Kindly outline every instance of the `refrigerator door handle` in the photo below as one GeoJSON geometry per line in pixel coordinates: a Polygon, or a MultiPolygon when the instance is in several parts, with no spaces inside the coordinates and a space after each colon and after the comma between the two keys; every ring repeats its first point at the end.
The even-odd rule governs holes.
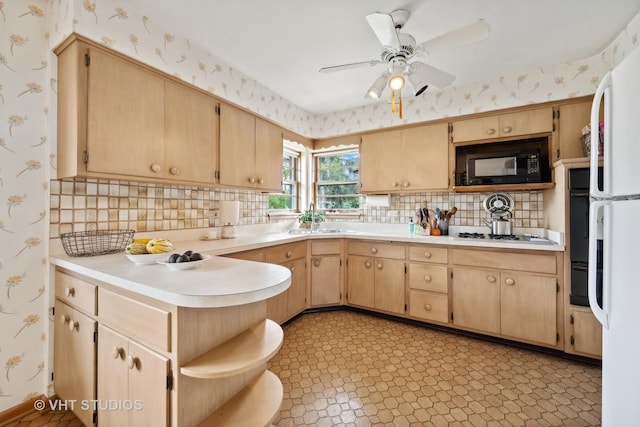
{"type": "MultiPolygon", "coordinates": [[[[598,237],[597,233],[598,225],[598,209],[603,208],[610,202],[606,201],[593,201],[590,206],[589,217],[589,249],[588,294],[588,298],[590,307],[594,315],[604,328],[609,329],[609,315],[606,309],[609,298],[608,286],[605,279],[606,275],[603,275],[602,292],[602,301],[603,309],[598,304],[596,291],[597,277],[597,243],[598,237]]],[[[609,252],[607,249],[607,240],[603,241],[603,261],[606,265],[604,258],[609,252]]]]}
{"type": "MultiPolygon", "coordinates": [[[[608,151],[610,144],[610,134],[611,130],[610,121],[608,114],[611,110],[611,106],[610,91],[612,83],[612,76],[610,71],[601,80],[595,92],[591,110],[590,128],[591,132],[590,174],[590,190],[592,197],[599,198],[609,197],[606,192],[606,187],[601,191],[598,186],[599,178],[598,174],[599,170],[598,166],[599,156],[599,116],[601,99],[604,99],[604,120],[603,135],[604,151],[608,151]]],[[[608,156],[603,151],[605,166],[602,174],[610,172],[611,168],[607,161],[612,156],[608,156]]]]}

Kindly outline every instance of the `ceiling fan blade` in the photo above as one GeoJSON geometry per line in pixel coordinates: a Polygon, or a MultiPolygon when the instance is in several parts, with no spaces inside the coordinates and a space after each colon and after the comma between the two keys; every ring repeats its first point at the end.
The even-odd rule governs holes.
{"type": "Polygon", "coordinates": [[[483,20],[479,20],[479,21],[466,26],[461,27],[422,43],[418,46],[422,52],[429,54],[437,50],[446,49],[471,44],[485,39],[489,36],[490,26],[483,20]]]}
{"type": "Polygon", "coordinates": [[[414,62],[410,64],[409,72],[416,74],[431,85],[440,88],[448,86],[455,80],[455,76],[427,64],[420,62],[414,62]]]}
{"type": "Polygon", "coordinates": [[[368,22],[381,44],[386,48],[390,48],[396,51],[400,51],[400,44],[393,19],[391,15],[380,13],[374,13],[366,16],[368,22]]]}
{"type": "Polygon", "coordinates": [[[369,66],[369,67],[377,65],[382,62],[378,60],[371,60],[367,61],[352,63],[326,67],[319,69],[319,72],[323,73],[327,73],[344,70],[369,66]]]}

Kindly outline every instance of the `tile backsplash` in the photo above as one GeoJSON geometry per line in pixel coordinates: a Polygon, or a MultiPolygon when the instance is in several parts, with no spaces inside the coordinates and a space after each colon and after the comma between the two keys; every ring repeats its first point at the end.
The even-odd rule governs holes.
{"type": "MultiPolygon", "coordinates": [[[[218,200],[240,200],[240,216],[238,225],[262,224],[270,222],[268,214],[268,194],[253,191],[120,181],[97,179],[76,178],[67,180],[52,180],[50,187],[50,238],[58,238],[60,233],[96,230],[134,229],[138,232],[203,228],[209,226],[209,214],[218,200]]],[[[374,223],[406,223],[424,200],[431,209],[438,207],[443,210],[456,206],[458,211],[451,221],[451,225],[470,226],[482,226],[481,220],[490,218],[481,205],[486,193],[440,193],[420,193],[390,196],[389,207],[365,207],[358,221],[374,223]]],[[[514,227],[536,228],[543,226],[543,193],[539,191],[510,192],[515,202],[514,227]]]]}

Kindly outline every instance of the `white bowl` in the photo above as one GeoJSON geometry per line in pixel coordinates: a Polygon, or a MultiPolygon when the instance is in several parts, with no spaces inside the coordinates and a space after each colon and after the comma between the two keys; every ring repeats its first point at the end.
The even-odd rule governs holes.
{"type": "Polygon", "coordinates": [[[185,262],[177,263],[168,263],[166,259],[155,261],[159,264],[166,265],[169,269],[174,270],[187,270],[199,268],[202,264],[204,262],[210,259],[211,257],[210,255],[202,254],[203,260],[185,262]]]}
{"type": "Polygon", "coordinates": [[[125,253],[126,257],[132,262],[138,265],[148,265],[155,264],[159,260],[165,259],[165,260],[169,258],[170,253],[151,254],[136,254],[138,255],[130,254],[125,253]]]}

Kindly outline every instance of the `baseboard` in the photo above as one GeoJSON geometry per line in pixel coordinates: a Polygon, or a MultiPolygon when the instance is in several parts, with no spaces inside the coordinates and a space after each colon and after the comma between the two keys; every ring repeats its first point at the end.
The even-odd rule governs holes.
{"type": "Polygon", "coordinates": [[[42,395],[40,396],[21,403],[0,413],[0,425],[12,421],[16,419],[24,416],[34,411],[34,403],[38,400],[42,400],[47,401],[49,400],[46,396],[42,395]]]}

